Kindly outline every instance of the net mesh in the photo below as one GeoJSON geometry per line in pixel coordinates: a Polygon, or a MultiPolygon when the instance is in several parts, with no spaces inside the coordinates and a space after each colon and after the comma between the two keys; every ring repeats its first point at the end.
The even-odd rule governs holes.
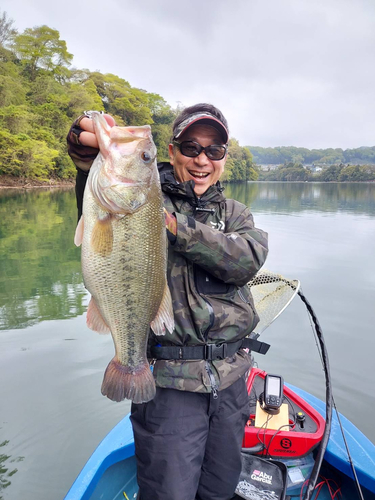
{"type": "Polygon", "coordinates": [[[281,314],[293,299],[298,292],[300,285],[299,280],[290,280],[278,274],[265,270],[261,270],[256,275],[248,284],[253,297],[256,310],[260,318],[260,320],[253,332],[260,334],[281,314]]]}

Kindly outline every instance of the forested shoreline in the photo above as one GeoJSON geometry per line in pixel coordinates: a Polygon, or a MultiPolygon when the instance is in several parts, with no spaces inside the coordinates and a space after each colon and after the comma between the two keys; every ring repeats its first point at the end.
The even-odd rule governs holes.
{"type": "MultiPolygon", "coordinates": [[[[0,12],[0,185],[24,186],[29,185],[54,185],[68,182],[75,178],[75,168],[67,153],[66,136],[73,121],[85,110],[94,109],[112,114],[118,125],[151,125],[153,137],[158,150],[158,161],[168,160],[168,144],[171,137],[172,123],[181,109],[172,107],[158,94],[134,87],[126,80],[116,75],[71,67],[73,56],[58,31],[45,25],[26,29],[19,33],[13,20],[8,18],[6,12],[0,12]]],[[[292,163],[280,162],[280,167],[268,172],[258,167],[261,148],[241,146],[235,138],[230,138],[229,153],[222,181],[227,182],[244,182],[253,180],[315,180],[317,175],[303,166],[300,160],[304,158],[300,151],[295,151],[292,163]]],[[[356,175],[347,166],[340,179],[332,174],[318,180],[375,180],[375,172],[370,168],[370,175],[363,175],[364,165],[353,168],[356,175]]],[[[371,148],[375,160],[375,148],[371,148]]],[[[297,150],[304,148],[291,148],[297,150]]]]}
{"type": "Polygon", "coordinates": [[[310,150],[305,148],[289,147],[262,148],[249,146],[254,160],[260,167],[259,180],[278,181],[310,181],[333,182],[366,182],[375,181],[375,147],[364,147],[343,150],[339,148],[317,149],[310,150]]]}
{"type": "Polygon", "coordinates": [[[292,162],[307,165],[356,164],[371,164],[375,165],[375,146],[371,147],[362,147],[344,150],[341,148],[309,149],[301,147],[296,147],[292,146],[288,147],[284,146],[278,147],[269,147],[247,146],[252,153],[254,161],[258,164],[270,164],[277,165],[286,164],[292,162]]]}
{"type": "MultiPolygon", "coordinates": [[[[67,153],[66,136],[73,121],[85,110],[93,109],[106,112],[113,115],[118,125],[151,125],[153,137],[158,150],[158,161],[168,160],[168,145],[171,135],[173,122],[180,109],[171,107],[160,95],[133,87],[125,79],[113,74],[104,74],[86,69],[78,69],[71,66],[73,56],[58,31],[45,25],[26,29],[20,34],[14,26],[14,22],[4,11],[0,16],[0,176],[6,180],[5,184],[31,182],[61,182],[75,177],[75,168],[67,153]]],[[[231,138],[224,181],[237,181],[256,180],[259,174],[248,149],[240,146],[236,138],[231,138]]]]}

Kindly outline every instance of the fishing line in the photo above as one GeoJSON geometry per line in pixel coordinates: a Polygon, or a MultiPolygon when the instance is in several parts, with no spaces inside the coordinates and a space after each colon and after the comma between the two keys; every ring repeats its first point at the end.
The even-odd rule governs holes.
{"type": "MultiPolygon", "coordinates": [[[[325,427],[318,451],[316,455],[315,462],[307,487],[304,500],[310,500],[313,494],[328,443],[332,422],[332,408],[334,405],[342,434],[353,473],[354,480],[360,499],[363,500],[363,496],[359,482],[355,471],[354,466],[344,434],[343,428],[336,405],[333,399],[331,379],[329,366],[328,353],[326,348],[323,334],[318,320],[314,312],[312,307],[300,289],[300,284],[298,280],[287,280],[282,276],[263,270],[256,275],[248,284],[253,295],[260,320],[253,332],[260,334],[281,314],[297,294],[304,303],[309,314],[310,324],[314,333],[317,348],[322,364],[325,377],[326,389],[326,408],[325,427]],[[285,287],[279,284],[284,283],[285,287]]],[[[263,450],[252,448],[253,454],[263,450]]]]}
{"type": "MultiPolygon", "coordinates": [[[[317,348],[326,377],[326,424],[329,423],[329,430],[330,432],[332,411],[331,400],[335,409],[337,418],[347,453],[350,465],[353,473],[353,477],[360,500],[364,500],[363,494],[361,488],[347,442],[345,434],[339,414],[332,392],[331,381],[328,362],[328,356],[325,345],[322,331],[320,325],[311,305],[303,294],[302,289],[299,289],[298,294],[306,306],[310,323],[316,343],[317,348]],[[327,420],[329,414],[329,422],[327,420]]],[[[311,482],[316,482],[323,458],[324,452],[328,443],[328,439],[322,455],[323,440],[326,436],[327,425],[322,440],[310,478],[304,500],[310,500],[313,490],[309,492],[311,482]],[[318,459],[320,460],[319,468],[317,467],[318,459]]]]}
{"type": "Polygon", "coordinates": [[[320,470],[328,443],[331,428],[332,418],[332,391],[328,355],[324,340],[322,331],[318,320],[310,304],[300,289],[299,289],[298,294],[308,310],[312,318],[317,335],[322,356],[323,366],[326,382],[326,423],[325,427],[318,451],[316,456],[315,461],[305,493],[304,500],[310,500],[314,492],[320,470]]]}

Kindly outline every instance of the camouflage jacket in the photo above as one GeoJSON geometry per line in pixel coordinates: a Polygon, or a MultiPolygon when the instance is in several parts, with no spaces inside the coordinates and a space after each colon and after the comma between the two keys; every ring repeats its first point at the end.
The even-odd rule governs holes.
{"type": "MultiPolygon", "coordinates": [[[[177,237],[170,242],[168,252],[168,283],[171,291],[175,320],[175,331],[162,337],[150,334],[149,345],[195,346],[238,341],[251,333],[258,321],[250,291],[246,285],[263,265],[268,251],[266,233],[254,227],[253,218],[248,208],[235,200],[226,200],[220,183],[211,187],[199,198],[195,195],[192,182],[176,183],[170,163],[161,163],[159,169],[165,208],[177,217],[177,237]]],[[[208,392],[225,389],[247,372],[251,365],[251,356],[242,349],[234,355],[225,359],[212,361],[198,360],[152,360],[156,386],[196,392],[208,392]]],[[[89,169],[98,151],[79,144],[79,120],[77,120],[68,134],[68,151],[77,167],[76,193],[79,216],[81,215],[83,194],[89,169]]]]}
{"type": "MultiPolygon", "coordinates": [[[[226,200],[220,183],[210,187],[200,199],[195,195],[192,182],[176,183],[170,163],[159,164],[159,170],[165,207],[169,212],[174,213],[177,219],[177,238],[169,245],[168,264],[168,281],[172,297],[175,320],[175,329],[172,335],[167,334],[163,337],[151,335],[150,342],[160,345],[194,346],[209,343],[235,342],[250,334],[258,321],[250,291],[246,285],[253,277],[263,264],[268,252],[266,233],[254,227],[253,218],[248,208],[235,200],[226,200]]],[[[160,387],[200,392],[210,392],[216,388],[220,390],[229,386],[245,373],[251,367],[251,356],[241,349],[235,355],[223,360],[208,361],[202,360],[155,360],[154,371],[156,385],[160,387]]]]}

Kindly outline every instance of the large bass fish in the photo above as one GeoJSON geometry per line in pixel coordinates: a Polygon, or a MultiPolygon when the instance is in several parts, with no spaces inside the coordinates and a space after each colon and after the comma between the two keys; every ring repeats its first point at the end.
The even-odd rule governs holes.
{"type": "Polygon", "coordinates": [[[160,183],[156,163],[156,148],[152,140],[150,127],[110,127],[100,113],[92,112],[92,118],[100,151],[90,170],[84,194],[83,213],[76,230],[75,240],[76,246],[82,244],[82,267],[84,282],[92,296],[87,313],[87,325],[92,329],[101,333],[111,332],[115,346],[115,355],[105,371],[102,387],[102,394],[115,401],[120,401],[126,398],[136,403],[148,402],[155,396],[155,383],[147,359],[147,342],[150,326],[157,335],[165,335],[165,327],[172,333],[174,326],[171,298],[166,278],[166,235],[160,183]]]}

